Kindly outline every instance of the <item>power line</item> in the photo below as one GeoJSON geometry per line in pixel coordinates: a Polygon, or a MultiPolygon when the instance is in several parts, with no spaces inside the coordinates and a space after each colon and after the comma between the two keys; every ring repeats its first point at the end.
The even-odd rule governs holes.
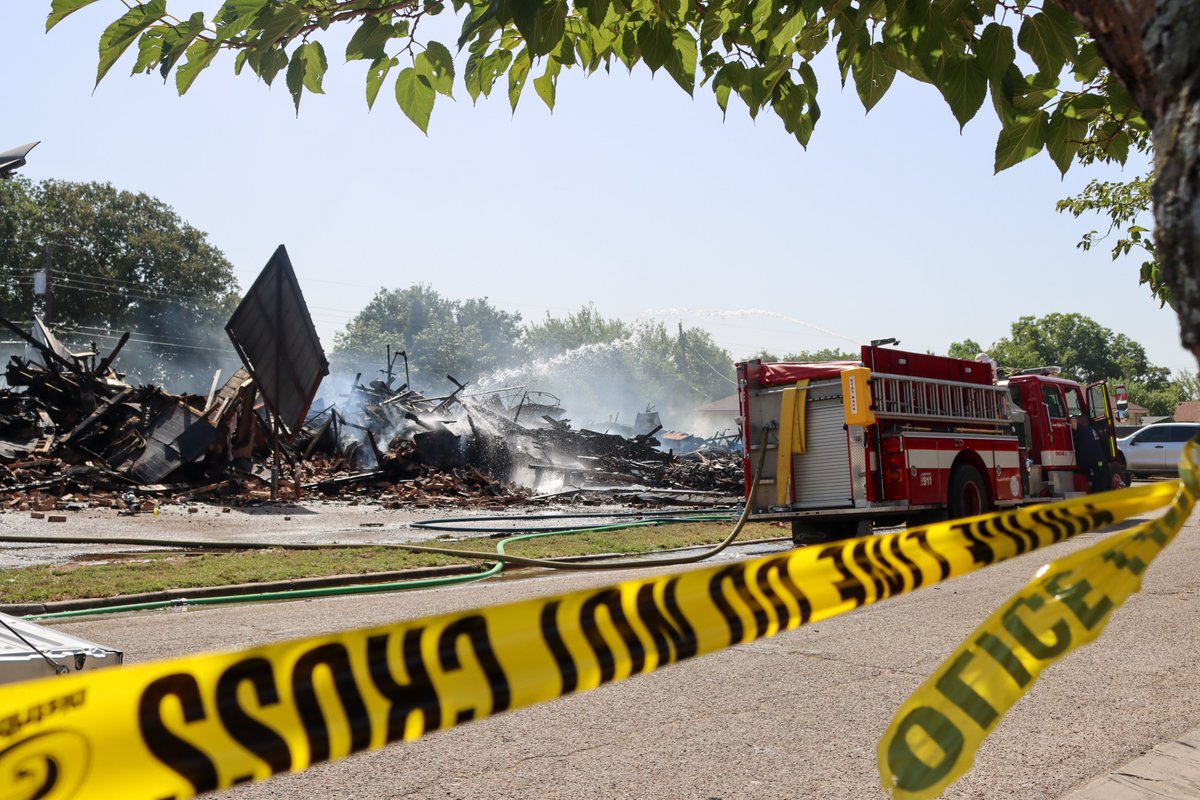
{"type": "MultiPolygon", "coordinates": [[[[112,336],[116,336],[116,331],[111,328],[104,328],[73,323],[67,323],[64,329],[69,329],[75,332],[80,332],[81,334],[92,333],[112,336]]],[[[142,337],[153,336],[159,339],[171,340],[182,343],[187,343],[193,340],[188,337],[181,337],[173,336],[164,333],[156,332],[149,334],[131,332],[131,340],[137,340],[132,337],[138,336],[142,337]]]]}
{"type": "Polygon", "coordinates": [[[118,288],[115,294],[132,296],[137,295],[143,295],[151,298],[160,297],[167,297],[180,300],[208,300],[206,297],[175,292],[165,289],[161,290],[149,285],[132,283],[85,276],[81,277],[74,273],[64,273],[71,277],[65,281],[56,281],[55,286],[59,289],[68,289],[82,285],[101,288],[105,288],[114,283],[125,283],[136,288],[130,289],[118,288]]]}
{"type": "MultiPolygon", "coordinates": [[[[55,287],[59,292],[70,291],[89,293],[121,298],[129,300],[150,301],[169,301],[178,302],[182,300],[204,300],[208,299],[194,296],[172,296],[166,293],[160,293],[147,291],[143,292],[124,290],[113,291],[105,288],[103,283],[93,282],[72,281],[64,283],[56,283],[55,287]]],[[[32,279],[22,279],[17,282],[22,285],[32,285],[32,279]]]]}
{"type": "MultiPolygon", "coordinates": [[[[168,349],[180,349],[197,350],[233,354],[232,349],[220,348],[197,345],[192,345],[160,341],[131,335],[128,341],[132,343],[151,345],[168,349]]],[[[56,327],[56,331],[74,334],[80,338],[94,338],[118,341],[121,337],[114,334],[89,333],[75,329],[69,326],[56,327]]]]}

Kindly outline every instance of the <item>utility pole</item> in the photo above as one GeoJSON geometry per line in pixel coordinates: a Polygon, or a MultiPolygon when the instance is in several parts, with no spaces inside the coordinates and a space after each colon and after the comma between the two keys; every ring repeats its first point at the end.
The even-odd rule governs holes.
{"type": "Polygon", "coordinates": [[[52,276],[53,262],[53,243],[47,242],[45,246],[44,272],[45,278],[45,291],[43,309],[43,321],[48,327],[51,323],[53,308],[53,280],[52,276]]]}

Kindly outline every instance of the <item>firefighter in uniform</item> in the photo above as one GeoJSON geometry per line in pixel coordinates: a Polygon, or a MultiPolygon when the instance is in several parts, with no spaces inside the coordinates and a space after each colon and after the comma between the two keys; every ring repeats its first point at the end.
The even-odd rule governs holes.
{"type": "Polygon", "coordinates": [[[1070,421],[1077,465],[1089,480],[1089,493],[1104,491],[1109,488],[1108,466],[1104,457],[1103,443],[1098,432],[1092,427],[1087,419],[1081,416],[1072,416],[1070,421]]]}

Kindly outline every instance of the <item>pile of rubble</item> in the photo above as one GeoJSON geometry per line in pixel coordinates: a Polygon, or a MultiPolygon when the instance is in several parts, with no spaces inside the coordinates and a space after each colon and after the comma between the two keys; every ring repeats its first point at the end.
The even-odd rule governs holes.
{"type": "Polygon", "coordinates": [[[130,387],[112,367],[120,347],[97,364],[95,354],[73,354],[38,323],[33,336],[17,331],[30,344],[30,358],[12,357],[4,374],[10,388],[0,391],[0,508],[46,511],[83,503],[129,509],[152,497],[157,504],[183,499],[210,499],[227,505],[316,495],[349,499],[368,498],[387,507],[477,506],[493,509],[573,495],[580,503],[599,496],[631,498],[653,491],[662,499],[676,492],[693,502],[706,496],[724,499],[741,495],[742,461],[724,442],[680,457],[662,450],[652,433],[631,437],[572,428],[556,398],[529,392],[468,394],[466,385],[447,375],[454,389],[440,397],[427,397],[389,379],[356,384],[349,397],[310,414],[291,437],[278,437],[256,379],[243,367],[221,385],[216,378],[208,396],[170,394],[154,386],[130,387]]]}
{"type": "MultiPolygon", "coordinates": [[[[131,387],[113,366],[130,333],[102,360],[97,353],[73,353],[37,318],[30,334],[1,318],[0,323],[28,343],[27,358],[13,356],[4,374],[9,388],[0,390],[0,508],[56,509],[80,500],[132,509],[142,505],[141,497],[219,499],[223,503],[300,499],[306,491],[337,497],[369,496],[387,505],[471,505],[496,507],[568,494],[628,496],[646,492],[726,500],[741,496],[741,460],[728,439],[714,440],[683,457],[662,450],[654,435],[662,426],[631,437],[571,428],[557,397],[519,387],[469,394],[467,385],[448,375],[453,391],[429,398],[393,377],[392,366],[402,353],[388,352],[386,379],[358,383],[344,400],[312,412],[315,396],[329,369],[285,248],[279,246],[224,328],[243,365],[221,385],[218,371],[206,396],[170,394],[155,386],[131,387]]],[[[684,434],[672,444],[700,441],[684,434]]]]}

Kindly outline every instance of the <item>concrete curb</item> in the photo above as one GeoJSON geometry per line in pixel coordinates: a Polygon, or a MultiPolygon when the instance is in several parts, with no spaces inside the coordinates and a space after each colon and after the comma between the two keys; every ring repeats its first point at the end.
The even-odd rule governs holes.
{"type": "Polygon", "coordinates": [[[1195,730],[1175,740],[1163,743],[1138,758],[1083,787],[1065,795],[1059,800],[1193,800],[1200,796],[1200,730],[1195,730]]]}

